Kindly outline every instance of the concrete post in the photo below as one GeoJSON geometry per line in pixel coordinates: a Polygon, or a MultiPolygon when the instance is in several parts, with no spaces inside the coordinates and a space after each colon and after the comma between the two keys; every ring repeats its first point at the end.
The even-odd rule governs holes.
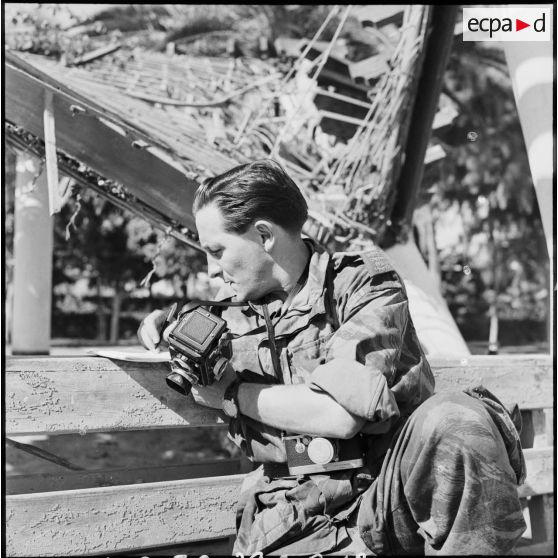
{"type": "Polygon", "coordinates": [[[530,166],[550,258],[553,254],[553,155],[554,151],[553,140],[553,42],[502,42],[509,70],[530,166]]]}
{"type": "Polygon", "coordinates": [[[52,219],[49,213],[49,201],[46,170],[39,159],[29,154],[18,154],[16,167],[14,241],[13,317],[12,330],[12,354],[49,354],[50,346],[52,283],[52,258],[53,232],[52,219]]]}

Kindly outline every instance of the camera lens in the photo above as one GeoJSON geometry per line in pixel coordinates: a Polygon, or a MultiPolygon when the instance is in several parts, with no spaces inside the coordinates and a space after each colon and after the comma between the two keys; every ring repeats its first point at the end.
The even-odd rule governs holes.
{"type": "Polygon", "coordinates": [[[192,386],[190,382],[186,377],[181,374],[177,372],[171,372],[166,378],[166,382],[168,386],[175,390],[184,395],[189,395],[192,386]]]}
{"type": "Polygon", "coordinates": [[[335,448],[332,442],[326,438],[320,437],[316,437],[308,444],[308,458],[314,463],[323,465],[332,461],[335,456],[335,448]]]}

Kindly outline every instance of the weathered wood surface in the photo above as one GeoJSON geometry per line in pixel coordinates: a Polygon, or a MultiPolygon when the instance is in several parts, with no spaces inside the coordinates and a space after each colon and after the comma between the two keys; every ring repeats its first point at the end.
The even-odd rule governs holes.
{"type": "Polygon", "coordinates": [[[99,431],[116,431],[175,426],[212,426],[224,423],[218,413],[196,405],[191,397],[184,397],[168,387],[165,380],[170,368],[165,364],[150,364],[115,361],[98,357],[9,357],[6,364],[5,385],[6,434],[15,435],[37,433],[83,433],[99,431]]]}
{"type": "MultiPolygon", "coordinates": [[[[169,367],[165,364],[145,364],[111,360],[99,357],[7,357],[5,376],[5,426],[7,435],[74,433],[131,430],[162,427],[211,426],[224,423],[222,414],[196,406],[191,398],[177,394],[166,385],[165,378],[169,367]]],[[[523,410],[553,407],[552,358],[546,355],[514,356],[471,356],[460,359],[430,358],[439,391],[458,390],[480,384],[492,391],[505,403],[517,402],[523,410]]]]}
{"type": "MultiPolygon", "coordinates": [[[[15,55],[8,53],[6,67],[6,119],[40,138],[44,138],[42,112],[44,91],[48,90],[53,92],[53,109],[56,120],[56,141],[58,149],[90,167],[99,173],[123,184],[134,184],[134,194],[145,203],[192,230],[194,224],[190,209],[197,184],[177,169],[145,149],[136,149],[131,143],[138,138],[154,146],[154,141],[135,127],[126,125],[124,119],[100,107],[15,55]],[[87,109],[74,115],[71,109],[72,104],[87,109]],[[122,133],[105,124],[102,118],[107,122],[116,124],[122,133]]],[[[215,159],[220,158],[216,152],[215,159]]]]}
{"type": "Polygon", "coordinates": [[[7,476],[4,485],[6,495],[25,494],[66,490],[70,490],[112,486],[199,478],[237,474],[242,472],[240,459],[224,459],[203,461],[183,465],[131,468],[107,469],[91,471],[69,471],[61,469],[59,473],[44,473],[7,476]]]}
{"type": "Polygon", "coordinates": [[[516,547],[511,555],[514,556],[556,556],[555,545],[555,540],[551,540],[541,543],[524,545],[516,547]]]}
{"type": "Polygon", "coordinates": [[[526,481],[519,487],[518,491],[520,498],[531,496],[549,494],[553,493],[554,489],[554,447],[549,447],[545,448],[541,448],[523,449],[526,461],[527,475],[526,481]]]}
{"type": "MultiPolygon", "coordinates": [[[[77,555],[134,550],[161,545],[178,544],[227,536],[234,532],[234,510],[243,474],[230,476],[77,490],[6,496],[6,527],[8,556],[28,556],[77,555]]],[[[528,475],[527,481],[519,490],[521,497],[553,491],[553,448],[525,450],[528,475]]]]}
{"type": "Polygon", "coordinates": [[[436,391],[460,390],[467,387],[481,384],[492,392],[505,404],[517,403],[522,410],[548,408],[553,408],[553,363],[550,355],[517,355],[484,356],[475,355],[454,359],[432,356],[428,357],[436,378],[436,391]]]}
{"type": "Polygon", "coordinates": [[[71,556],[135,550],[150,547],[191,542],[228,536],[234,533],[235,506],[243,474],[225,477],[214,477],[198,480],[175,481],[115,487],[64,491],[6,497],[6,556],[71,556]]]}

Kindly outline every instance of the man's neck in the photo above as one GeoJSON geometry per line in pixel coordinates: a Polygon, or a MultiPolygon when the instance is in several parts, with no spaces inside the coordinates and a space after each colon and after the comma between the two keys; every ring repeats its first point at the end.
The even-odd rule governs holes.
{"type": "Polygon", "coordinates": [[[277,270],[278,278],[281,288],[274,293],[284,301],[292,290],[296,287],[308,264],[311,257],[311,250],[301,237],[298,241],[294,242],[289,246],[289,250],[283,255],[278,262],[278,268],[277,270]]]}

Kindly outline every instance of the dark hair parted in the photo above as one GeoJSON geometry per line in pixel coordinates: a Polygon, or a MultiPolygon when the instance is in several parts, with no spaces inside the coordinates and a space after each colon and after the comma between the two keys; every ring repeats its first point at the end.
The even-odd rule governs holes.
{"type": "Polygon", "coordinates": [[[193,206],[194,216],[203,207],[211,203],[221,210],[225,223],[225,230],[231,233],[242,234],[247,231],[250,225],[259,219],[266,219],[293,233],[300,232],[308,214],[308,206],[299,188],[278,163],[270,159],[264,159],[237,166],[222,174],[205,180],[196,191],[193,206]]]}

